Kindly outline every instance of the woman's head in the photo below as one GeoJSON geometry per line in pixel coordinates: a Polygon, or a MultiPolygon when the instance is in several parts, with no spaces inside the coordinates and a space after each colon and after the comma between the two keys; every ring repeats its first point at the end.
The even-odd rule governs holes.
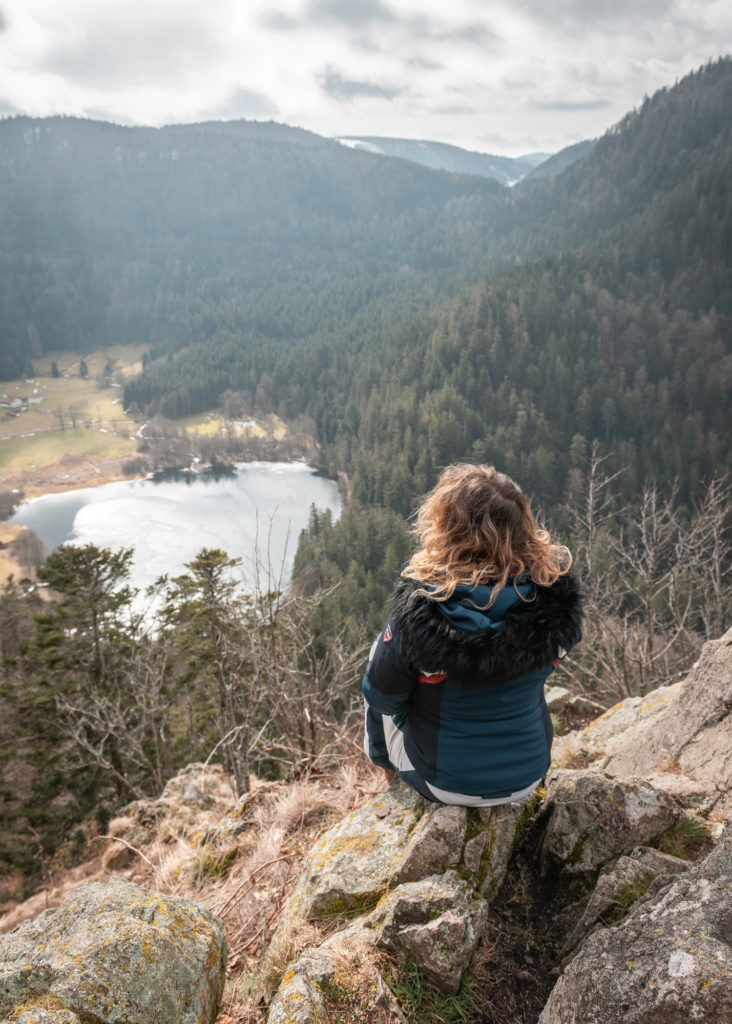
{"type": "Polygon", "coordinates": [[[477,584],[491,580],[497,584],[491,602],[510,577],[517,577],[526,571],[538,585],[549,586],[571,566],[571,556],[567,548],[552,544],[548,532],[538,527],[524,495],[514,481],[491,466],[456,463],[443,471],[435,487],[423,500],[418,510],[416,530],[421,546],[401,575],[431,585],[430,596],[438,600],[448,598],[459,584],[477,584]]]}

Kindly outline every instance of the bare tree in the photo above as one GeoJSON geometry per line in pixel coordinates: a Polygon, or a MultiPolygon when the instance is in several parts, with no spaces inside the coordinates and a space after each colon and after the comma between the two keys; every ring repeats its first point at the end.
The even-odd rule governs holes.
{"type": "Polygon", "coordinates": [[[44,546],[38,535],[28,528],[24,528],[12,542],[10,546],[12,553],[19,564],[27,570],[39,567],[44,561],[44,546]]]}
{"type": "Polygon", "coordinates": [[[114,780],[119,793],[139,800],[154,792],[160,792],[172,772],[170,749],[171,712],[177,693],[169,684],[171,644],[164,637],[157,637],[154,642],[141,642],[128,652],[120,671],[107,679],[104,687],[96,686],[89,677],[82,678],[75,689],[59,689],[55,702],[58,724],[69,741],[68,760],[71,765],[94,765],[114,780]]]}
{"type": "Polygon", "coordinates": [[[567,670],[585,688],[610,701],[642,693],[679,677],[693,662],[703,641],[721,633],[729,612],[729,580],[730,547],[725,525],[728,518],[730,487],[724,480],[712,480],[699,506],[690,512],[677,506],[678,488],[663,497],[653,485],[646,485],[635,510],[619,507],[611,486],[619,474],[606,475],[596,442],[589,459],[583,495],[570,509],[576,562],[583,570],[586,600],[585,639],[567,670]]]}

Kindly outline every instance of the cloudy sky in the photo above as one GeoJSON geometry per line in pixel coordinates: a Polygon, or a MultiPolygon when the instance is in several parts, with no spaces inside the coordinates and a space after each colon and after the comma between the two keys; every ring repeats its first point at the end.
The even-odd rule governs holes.
{"type": "Polygon", "coordinates": [[[130,123],[157,124],[219,118],[273,119],[328,135],[365,134],[434,139],[492,153],[552,152],[579,139],[597,136],[655,90],[673,82],[708,59],[732,51],[732,4],[727,0],[203,0],[0,0],[0,114],[73,114],[130,123]]]}

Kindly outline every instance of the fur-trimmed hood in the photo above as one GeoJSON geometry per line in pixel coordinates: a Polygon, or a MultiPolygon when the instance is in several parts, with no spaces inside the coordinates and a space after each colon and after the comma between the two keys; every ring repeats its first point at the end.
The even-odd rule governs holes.
{"type": "MultiPolygon", "coordinates": [[[[517,679],[543,666],[550,665],[577,642],[581,634],[582,604],[581,589],[575,574],[561,576],[551,588],[534,585],[534,597],[529,601],[518,600],[506,610],[499,623],[481,631],[467,630],[457,626],[440,610],[439,603],[421,594],[415,594],[423,585],[411,579],[402,579],[397,583],[390,619],[398,631],[404,657],[419,670],[427,673],[446,672],[456,682],[499,685],[517,679]]],[[[474,603],[464,598],[472,608],[474,603]]]]}

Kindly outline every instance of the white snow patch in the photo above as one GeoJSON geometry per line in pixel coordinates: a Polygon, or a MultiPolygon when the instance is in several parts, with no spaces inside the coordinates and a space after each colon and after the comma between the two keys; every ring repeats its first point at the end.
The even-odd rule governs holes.
{"type": "Polygon", "coordinates": [[[357,149],[381,155],[386,155],[384,150],[372,143],[356,139],[336,138],[335,141],[348,148],[357,149]]]}

